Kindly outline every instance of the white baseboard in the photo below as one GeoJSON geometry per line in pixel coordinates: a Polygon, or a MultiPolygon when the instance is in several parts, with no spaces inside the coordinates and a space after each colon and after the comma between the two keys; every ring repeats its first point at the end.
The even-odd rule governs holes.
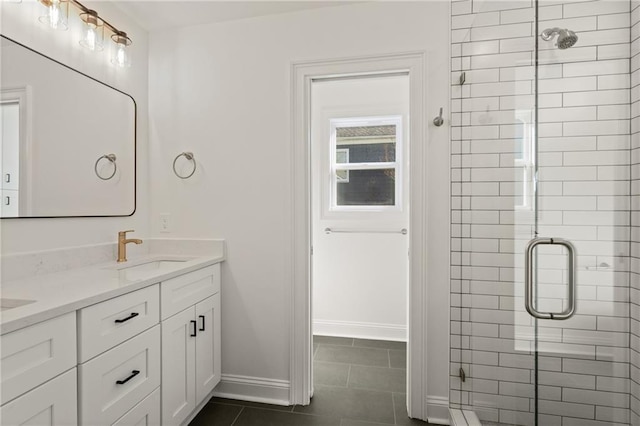
{"type": "Polygon", "coordinates": [[[450,425],[449,399],[445,397],[433,396],[427,396],[427,419],[429,424],[450,425]]]}
{"type": "Polygon", "coordinates": [[[367,323],[322,320],[313,320],[313,334],[318,335],[342,337],[348,337],[380,340],[403,341],[407,341],[407,327],[399,325],[389,324],[367,323]]]}
{"type": "Polygon", "coordinates": [[[289,406],[290,390],[290,382],[285,380],[268,379],[236,375],[227,375],[223,374],[220,382],[213,391],[213,395],[217,397],[224,398],[286,406],[289,406]]]}

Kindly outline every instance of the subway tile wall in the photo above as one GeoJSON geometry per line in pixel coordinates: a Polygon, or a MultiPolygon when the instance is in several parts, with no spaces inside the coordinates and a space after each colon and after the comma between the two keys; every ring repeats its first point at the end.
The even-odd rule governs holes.
{"type": "Polygon", "coordinates": [[[631,5],[631,108],[632,115],[631,128],[631,195],[632,199],[631,216],[631,262],[630,295],[631,306],[630,315],[630,390],[631,424],[640,426],[640,211],[640,91],[640,0],[632,0],[631,5]]]}
{"type": "MultiPolygon", "coordinates": [[[[539,425],[583,425],[638,424],[640,381],[640,313],[640,244],[632,245],[634,257],[630,256],[631,219],[637,222],[638,186],[636,182],[640,152],[636,132],[631,142],[631,117],[638,118],[637,90],[638,60],[630,51],[640,52],[638,37],[638,11],[629,0],[540,1],[538,12],[539,29],[535,26],[536,6],[534,0],[497,1],[453,0],[451,17],[452,97],[451,385],[450,402],[455,408],[474,409],[483,421],[528,425],[533,424],[536,406],[535,385],[537,373],[539,425]],[[576,316],[566,321],[539,320],[536,326],[524,309],[524,246],[534,235],[536,221],[539,236],[570,239],[578,250],[578,308],[576,316]],[[555,26],[575,30],[580,40],[571,49],[561,50],[538,38],[538,82],[535,78],[536,33],[555,26]],[[533,174],[537,163],[538,175],[537,195],[534,199],[533,174]],[[538,136],[538,156],[532,151],[535,131],[538,136]],[[536,90],[538,94],[538,126],[535,119],[536,90]],[[467,379],[460,380],[461,367],[467,379]],[[632,268],[634,281],[629,285],[632,268]]],[[[539,310],[560,311],[566,308],[566,251],[554,246],[539,248],[537,258],[539,310]]],[[[640,241],[639,225],[634,224],[634,241],[640,241]]]]}

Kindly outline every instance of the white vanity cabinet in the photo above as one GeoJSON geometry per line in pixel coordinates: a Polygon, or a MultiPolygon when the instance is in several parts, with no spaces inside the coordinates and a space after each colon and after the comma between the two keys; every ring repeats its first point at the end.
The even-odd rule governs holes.
{"type": "Polygon", "coordinates": [[[75,311],[4,335],[0,336],[0,348],[1,360],[0,365],[1,397],[0,418],[3,424],[12,425],[32,424],[45,425],[77,425],[76,358],[76,330],[75,311]]]}
{"type": "Polygon", "coordinates": [[[182,423],[205,398],[219,382],[221,377],[220,322],[220,274],[219,265],[214,265],[161,283],[162,310],[162,426],[177,425],[182,423]]]}
{"type": "Polygon", "coordinates": [[[143,413],[149,419],[158,418],[160,413],[159,399],[149,397],[160,387],[160,337],[159,314],[159,291],[158,284],[114,298],[78,311],[78,333],[80,337],[79,356],[81,363],[78,367],[79,399],[79,420],[81,425],[115,425],[138,424],[143,413]],[[141,404],[149,398],[148,402],[141,404]]]}
{"type": "Polygon", "coordinates": [[[180,425],[194,416],[221,379],[220,264],[208,265],[162,281],[160,274],[154,282],[150,276],[145,286],[91,305],[84,303],[78,309],[55,318],[21,328],[0,336],[0,421],[2,425],[99,426],[180,425]]]}

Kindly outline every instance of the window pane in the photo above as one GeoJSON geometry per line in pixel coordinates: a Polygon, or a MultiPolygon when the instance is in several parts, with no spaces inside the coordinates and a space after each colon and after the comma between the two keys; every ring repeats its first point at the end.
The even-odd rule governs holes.
{"type": "MultiPolygon", "coordinates": [[[[379,170],[350,170],[348,176],[348,182],[338,180],[337,189],[337,206],[395,206],[395,169],[381,169],[379,170]]],[[[345,170],[337,170],[338,177],[345,170]]]]}
{"type": "Polygon", "coordinates": [[[394,162],[396,157],[396,125],[381,125],[376,126],[340,127],[336,128],[336,162],[341,163],[348,162],[353,163],[376,162],[394,162]],[[342,154],[346,149],[349,153],[347,158],[342,154]]]}

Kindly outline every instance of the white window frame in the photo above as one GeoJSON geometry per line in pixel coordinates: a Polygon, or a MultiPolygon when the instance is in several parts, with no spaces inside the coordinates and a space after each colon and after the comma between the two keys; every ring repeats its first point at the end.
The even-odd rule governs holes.
{"type": "Polygon", "coordinates": [[[403,169],[402,150],[403,146],[402,129],[402,116],[398,115],[391,116],[334,118],[330,119],[330,140],[329,147],[330,153],[329,182],[330,212],[387,212],[403,210],[403,169]],[[336,155],[337,149],[337,128],[353,127],[382,126],[385,125],[394,125],[396,130],[395,155],[395,161],[391,162],[347,163],[337,163],[336,155]],[[352,170],[380,170],[383,169],[395,169],[395,205],[387,205],[341,206],[337,204],[337,185],[344,181],[337,177],[337,170],[344,170],[348,172],[352,170]]]}
{"type": "MultiPolygon", "coordinates": [[[[345,159],[345,163],[349,163],[349,149],[347,148],[338,148],[335,150],[336,154],[340,153],[344,154],[345,159]]],[[[349,170],[343,170],[347,173],[346,174],[344,178],[342,178],[338,175],[336,170],[336,175],[337,183],[349,183],[349,170]]],[[[337,162],[337,157],[336,159],[336,164],[337,162]]]]}

